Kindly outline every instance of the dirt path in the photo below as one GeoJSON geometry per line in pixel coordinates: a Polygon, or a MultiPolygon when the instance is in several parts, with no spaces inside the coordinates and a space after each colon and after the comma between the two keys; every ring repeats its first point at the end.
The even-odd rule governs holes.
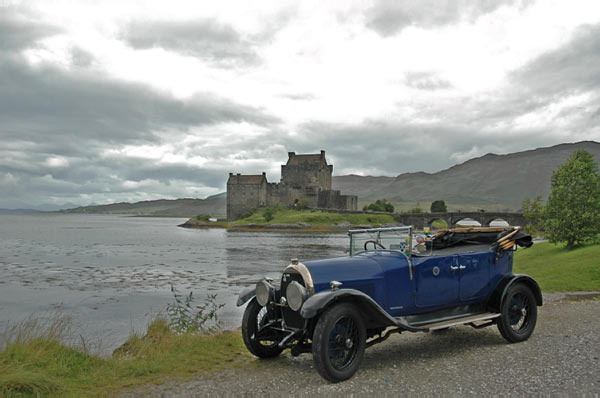
{"type": "Polygon", "coordinates": [[[507,344],[495,327],[478,330],[465,326],[453,328],[444,332],[394,335],[385,342],[368,349],[360,369],[353,378],[343,383],[331,384],[322,379],[313,368],[312,356],[308,354],[295,358],[285,354],[274,360],[256,360],[249,370],[231,371],[208,377],[204,376],[186,383],[147,387],[123,394],[124,397],[161,396],[188,397],[206,395],[256,395],[266,393],[272,395],[294,394],[311,395],[324,394],[369,396],[373,395],[414,393],[419,394],[518,394],[537,393],[550,394],[565,393],[574,394],[591,393],[597,396],[600,392],[600,300],[562,301],[559,296],[547,296],[545,305],[540,308],[538,324],[533,335],[528,341],[518,344],[507,344]]]}

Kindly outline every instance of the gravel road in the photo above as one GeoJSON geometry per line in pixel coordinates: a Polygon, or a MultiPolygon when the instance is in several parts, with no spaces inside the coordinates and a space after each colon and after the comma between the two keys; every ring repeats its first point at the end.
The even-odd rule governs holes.
{"type": "Polygon", "coordinates": [[[367,350],[361,367],[354,377],[344,383],[332,384],[321,378],[313,367],[312,356],[306,353],[295,359],[286,353],[274,360],[255,360],[249,370],[230,371],[210,376],[203,376],[186,383],[169,383],[159,386],[149,386],[122,394],[123,397],[168,397],[172,396],[187,397],[210,395],[256,395],[265,393],[271,395],[295,394],[311,396],[321,394],[370,396],[374,395],[419,394],[584,394],[596,396],[600,393],[600,300],[568,301],[561,295],[545,295],[545,305],[540,308],[537,327],[529,341],[517,344],[507,344],[495,327],[476,330],[467,326],[455,327],[443,332],[394,335],[386,341],[367,350]]]}

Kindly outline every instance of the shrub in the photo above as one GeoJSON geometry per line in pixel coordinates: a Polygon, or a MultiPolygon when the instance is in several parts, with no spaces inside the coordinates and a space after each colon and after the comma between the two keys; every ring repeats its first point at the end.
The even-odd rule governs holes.
{"type": "Polygon", "coordinates": [[[225,304],[216,304],[216,294],[212,295],[208,294],[206,301],[199,305],[195,305],[192,291],[187,295],[181,296],[171,283],[171,291],[174,296],[174,302],[167,305],[168,325],[174,332],[179,334],[188,333],[196,333],[209,332],[219,327],[218,312],[225,304]]]}
{"type": "Polygon", "coordinates": [[[304,210],[309,208],[308,204],[308,200],[305,198],[301,198],[297,204],[296,208],[302,210],[304,210]]]}
{"type": "Polygon", "coordinates": [[[267,207],[262,210],[262,215],[267,222],[271,221],[274,217],[274,209],[270,207],[267,207]]]}
{"type": "Polygon", "coordinates": [[[195,216],[196,220],[201,221],[208,222],[210,217],[210,215],[206,214],[200,214],[195,216]]]}
{"type": "Polygon", "coordinates": [[[375,202],[363,207],[363,211],[373,211],[386,212],[393,213],[394,211],[394,206],[389,202],[385,199],[379,199],[375,202]]]}
{"type": "Polygon", "coordinates": [[[250,210],[245,212],[240,216],[240,219],[244,219],[249,218],[254,214],[254,210],[250,210]]]}

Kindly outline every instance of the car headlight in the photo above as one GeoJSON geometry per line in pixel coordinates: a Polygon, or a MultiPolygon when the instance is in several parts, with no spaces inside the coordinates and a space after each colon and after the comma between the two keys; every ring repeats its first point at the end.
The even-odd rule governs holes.
{"type": "Polygon", "coordinates": [[[255,291],[257,302],[262,306],[266,306],[272,297],[273,287],[267,280],[262,280],[257,283],[255,291]]]}
{"type": "Polygon", "coordinates": [[[307,296],[307,292],[305,288],[299,283],[295,281],[293,281],[287,286],[286,293],[287,302],[289,306],[293,311],[297,311],[301,308],[303,303],[307,296]]]}

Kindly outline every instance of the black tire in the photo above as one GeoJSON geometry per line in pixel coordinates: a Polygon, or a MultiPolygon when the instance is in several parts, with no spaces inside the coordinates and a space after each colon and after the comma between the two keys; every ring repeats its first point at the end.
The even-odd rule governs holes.
{"type": "Polygon", "coordinates": [[[272,339],[259,339],[257,336],[257,329],[268,322],[268,318],[265,307],[260,306],[256,300],[256,298],[253,298],[246,307],[243,317],[242,324],[242,334],[244,343],[249,351],[254,355],[260,358],[272,358],[277,356],[284,350],[278,346],[279,340],[275,335],[270,336],[272,339]]]}
{"type": "Polygon", "coordinates": [[[534,331],[537,319],[537,304],[534,294],[528,286],[520,283],[510,287],[503,301],[501,311],[501,315],[498,319],[497,324],[499,330],[502,336],[510,343],[516,343],[524,341],[528,339],[534,331]]]}
{"type": "Polygon", "coordinates": [[[321,376],[332,382],[339,382],[351,378],[358,369],[363,359],[366,343],[366,329],[360,313],[351,303],[340,303],[329,308],[321,315],[317,323],[313,334],[312,345],[313,359],[317,370],[321,376]]]}

